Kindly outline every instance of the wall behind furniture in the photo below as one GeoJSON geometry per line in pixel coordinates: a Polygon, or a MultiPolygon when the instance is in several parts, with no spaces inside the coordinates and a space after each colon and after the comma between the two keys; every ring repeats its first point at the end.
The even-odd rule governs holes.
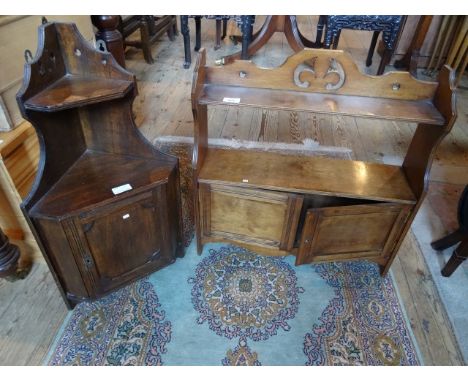
{"type": "MultiPolygon", "coordinates": [[[[30,16],[18,15],[16,16],[0,16],[0,131],[7,131],[12,129],[20,124],[22,119],[16,104],[15,96],[22,83],[24,61],[25,63],[24,54],[25,49],[29,49],[34,56],[37,48],[38,36],[37,28],[41,23],[42,16],[30,16]]],[[[53,16],[45,15],[48,21],[53,21],[74,22],[85,38],[90,42],[94,42],[94,35],[90,17],[85,15],[81,16],[53,16]]]]}

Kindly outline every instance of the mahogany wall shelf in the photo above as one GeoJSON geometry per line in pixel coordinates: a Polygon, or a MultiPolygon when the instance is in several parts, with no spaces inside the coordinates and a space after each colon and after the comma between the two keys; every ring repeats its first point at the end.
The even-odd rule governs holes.
{"type": "Polygon", "coordinates": [[[46,23],[39,27],[39,45],[35,58],[25,65],[23,86],[17,94],[17,100],[23,116],[35,127],[40,143],[40,159],[37,177],[30,193],[23,202],[21,207],[69,308],[80,301],[99,297],[167,265],[182,255],[178,166],[178,160],[157,150],[143,137],[134,124],[131,105],[137,93],[135,78],[116,63],[111,54],[97,51],[81,36],[74,24],[46,23]]]}
{"type": "Polygon", "coordinates": [[[318,261],[367,259],[380,264],[382,274],[386,274],[425,196],[428,176],[435,150],[456,119],[453,74],[447,67],[442,70],[439,83],[418,81],[408,73],[396,72],[377,77],[362,74],[347,53],[340,51],[305,49],[289,57],[280,67],[272,69],[259,68],[249,61],[235,60],[223,66],[206,67],[205,51],[200,51],[192,85],[192,103],[195,131],[195,144],[193,158],[196,216],[196,228],[198,252],[202,251],[204,243],[215,241],[232,242],[269,255],[296,255],[296,265],[318,261]],[[241,150],[214,149],[208,146],[207,106],[220,105],[243,106],[310,112],[419,123],[401,166],[319,157],[313,157],[241,150]]]}

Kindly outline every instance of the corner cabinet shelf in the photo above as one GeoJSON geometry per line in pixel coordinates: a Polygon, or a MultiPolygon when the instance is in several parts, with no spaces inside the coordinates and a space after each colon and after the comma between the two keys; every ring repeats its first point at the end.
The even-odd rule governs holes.
{"type": "Polygon", "coordinates": [[[182,256],[178,160],[157,150],[146,141],[134,124],[131,105],[137,93],[135,77],[117,64],[110,54],[97,51],[86,42],[73,24],[47,23],[39,27],[39,45],[36,57],[25,65],[24,82],[16,97],[23,117],[32,123],[38,135],[40,144],[40,160],[37,178],[30,193],[21,206],[69,308],[81,301],[100,297],[126,284],[174,262],[176,258],[182,256]]]}
{"type": "Polygon", "coordinates": [[[97,78],[87,78],[80,76],[66,75],[48,87],[29,99],[25,103],[26,110],[46,111],[53,112],[111,100],[121,98],[133,89],[134,85],[133,81],[117,80],[97,78]]]}
{"type": "Polygon", "coordinates": [[[366,259],[379,263],[382,274],[386,274],[425,196],[430,167],[437,146],[453,125],[456,115],[453,73],[446,66],[441,72],[439,83],[417,81],[409,73],[396,72],[377,77],[361,74],[350,56],[342,51],[305,49],[288,58],[282,66],[272,69],[259,68],[249,61],[238,60],[223,66],[206,67],[205,50],[200,50],[192,86],[192,103],[195,130],[194,167],[197,247],[200,254],[205,243],[215,241],[227,241],[270,255],[295,255],[297,265],[311,262],[366,259]],[[247,106],[419,123],[402,166],[350,160],[239,150],[214,149],[208,146],[207,106],[220,104],[235,107],[247,106]]]}

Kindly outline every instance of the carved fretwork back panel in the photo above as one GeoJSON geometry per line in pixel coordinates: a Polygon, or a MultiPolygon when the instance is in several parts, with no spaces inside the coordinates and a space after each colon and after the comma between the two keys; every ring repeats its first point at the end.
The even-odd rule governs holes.
{"type": "Polygon", "coordinates": [[[391,72],[381,76],[372,76],[361,73],[349,54],[339,50],[306,49],[291,56],[280,66],[276,68],[260,68],[250,61],[239,60],[225,66],[213,67],[206,67],[206,84],[227,85],[256,88],[289,90],[316,93],[326,93],[398,99],[403,100],[415,100],[432,99],[437,87],[436,83],[416,80],[407,72],[391,72]]]}

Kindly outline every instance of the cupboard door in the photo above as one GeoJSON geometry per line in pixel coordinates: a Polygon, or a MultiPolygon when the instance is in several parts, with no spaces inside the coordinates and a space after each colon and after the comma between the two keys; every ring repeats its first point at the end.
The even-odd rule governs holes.
{"type": "Polygon", "coordinates": [[[235,187],[200,184],[200,201],[202,237],[223,239],[270,248],[287,250],[293,246],[303,198],[285,193],[235,187]]]}
{"type": "Polygon", "coordinates": [[[311,262],[317,260],[340,260],[357,258],[388,257],[398,238],[409,212],[409,207],[390,203],[380,203],[371,205],[357,205],[311,209],[307,210],[296,263],[297,265],[311,262]]]}
{"type": "Polygon", "coordinates": [[[81,257],[88,272],[87,283],[91,283],[90,289],[99,294],[107,292],[127,282],[138,278],[167,264],[172,261],[172,252],[168,238],[165,205],[165,185],[161,185],[152,192],[146,193],[112,206],[105,207],[85,216],[80,216],[78,220],[81,239],[84,243],[81,257]]]}

